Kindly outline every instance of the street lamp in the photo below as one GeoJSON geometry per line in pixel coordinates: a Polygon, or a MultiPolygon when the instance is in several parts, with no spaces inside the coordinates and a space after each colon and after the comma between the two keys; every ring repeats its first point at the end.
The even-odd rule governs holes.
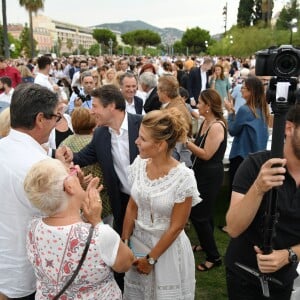
{"type": "Polygon", "coordinates": [[[110,56],[112,56],[112,50],[113,42],[111,38],[110,38],[108,42],[110,51],[110,56]]]}
{"type": "Polygon", "coordinates": [[[230,44],[233,44],[233,36],[231,35],[229,36],[230,42],[230,44]]]}
{"type": "Polygon", "coordinates": [[[298,28],[297,27],[297,20],[298,19],[294,18],[289,22],[290,34],[290,43],[292,46],[293,38],[293,33],[296,33],[298,28]]]}
{"type": "Polygon", "coordinates": [[[208,48],[208,42],[209,41],[205,40],[205,47],[208,48]]]}

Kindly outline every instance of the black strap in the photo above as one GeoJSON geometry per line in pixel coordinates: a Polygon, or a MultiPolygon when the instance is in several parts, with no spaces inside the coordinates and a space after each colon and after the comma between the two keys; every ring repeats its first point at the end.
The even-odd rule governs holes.
{"type": "Polygon", "coordinates": [[[93,234],[94,228],[94,226],[91,226],[89,230],[89,234],[87,240],[86,245],[83,252],[82,256],[78,265],[72,276],[64,286],[62,289],[52,300],[58,300],[59,298],[67,289],[72,283],[78,274],[82,265],[84,261],[89,248],[90,242],[93,234]]]}

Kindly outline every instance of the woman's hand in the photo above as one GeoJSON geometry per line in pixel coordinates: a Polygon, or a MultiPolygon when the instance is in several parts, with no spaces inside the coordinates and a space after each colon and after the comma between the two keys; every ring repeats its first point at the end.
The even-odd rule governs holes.
{"type": "Polygon", "coordinates": [[[143,258],[137,258],[133,263],[134,266],[136,266],[137,270],[140,274],[145,274],[147,275],[152,271],[153,267],[153,266],[149,264],[147,258],[145,257],[141,257],[143,258]]]}
{"type": "Polygon", "coordinates": [[[224,105],[226,110],[230,113],[230,112],[234,112],[234,108],[233,103],[231,100],[228,100],[224,99],[224,105]]]}
{"type": "Polygon", "coordinates": [[[90,182],[87,188],[86,192],[86,196],[82,204],[83,214],[87,221],[93,225],[94,226],[101,222],[102,206],[102,201],[99,192],[103,189],[103,185],[98,186],[99,182],[99,178],[95,177],[90,182]]]}

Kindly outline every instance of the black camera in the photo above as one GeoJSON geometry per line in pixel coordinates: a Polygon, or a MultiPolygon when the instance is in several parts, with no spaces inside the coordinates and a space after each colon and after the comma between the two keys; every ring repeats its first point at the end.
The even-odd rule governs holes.
{"type": "Polygon", "coordinates": [[[295,48],[291,45],[281,45],[279,48],[271,47],[267,49],[256,52],[256,59],[255,72],[257,76],[276,76],[281,78],[285,78],[296,77],[300,75],[300,49],[295,48]]]}
{"type": "Polygon", "coordinates": [[[87,101],[91,100],[91,96],[90,95],[86,95],[86,96],[81,94],[79,88],[77,86],[73,86],[73,90],[77,96],[77,97],[81,99],[81,100],[83,104],[86,100],[87,101]]]}

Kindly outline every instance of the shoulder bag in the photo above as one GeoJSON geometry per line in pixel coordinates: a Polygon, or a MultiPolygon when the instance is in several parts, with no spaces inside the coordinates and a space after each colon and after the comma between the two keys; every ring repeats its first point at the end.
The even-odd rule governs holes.
{"type": "Polygon", "coordinates": [[[83,252],[82,256],[77,267],[72,276],[67,282],[59,293],[55,296],[54,296],[53,300],[58,300],[61,295],[63,294],[72,283],[78,274],[83,263],[87,254],[91,240],[93,234],[94,228],[94,226],[91,226],[89,230],[89,234],[87,240],[86,245],[83,252]]]}

